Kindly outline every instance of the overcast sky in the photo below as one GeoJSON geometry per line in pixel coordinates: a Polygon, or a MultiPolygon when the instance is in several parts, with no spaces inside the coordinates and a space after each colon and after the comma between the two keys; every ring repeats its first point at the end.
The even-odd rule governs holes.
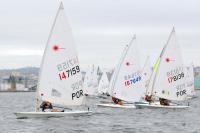
{"type": "MultiPolygon", "coordinates": [[[[167,40],[173,26],[175,26],[177,38],[182,49],[182,54],[186,65],[192,62],[196,65],[200,65],[200,0],[63,0],[66,13],[73,31],[74,37],[82,66],[86,66],[89,64],[97,64],[104,67],[114,67],[118,61],[124,47],[130,40],[134,33],[137,35],[137,43],[141,57],[141,65],[143,65],[145,58],[149,55],[153,64],[167,40]]],[[[0,69],[11,68],[16,68],[28,66],[35,66],[39,67],[48,36],[59,4],[59,0],[0,0],[0,51],[0,69]]]]}

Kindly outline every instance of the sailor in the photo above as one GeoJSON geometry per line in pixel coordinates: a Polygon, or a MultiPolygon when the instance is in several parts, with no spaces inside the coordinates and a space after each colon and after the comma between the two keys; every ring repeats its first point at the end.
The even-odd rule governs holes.
{"type": "Polygon", "coordinates": [[[116,104],[123,105],[123,104],[122,100],[118,99],[119,98],[112,97],[112,101],[116,104]]]}
{"type": "Polygon", "coordinates": [[[146,95],[145,98],[146,101],[150,103],[152,103],[154,101],[152,95],[146,95]]]}
{"type": "Polygon", "coordinates": [[[169,106],[170,104],[169,103],[170,101],[166,99],[163,98],[159,98],[160,104],[160,105],[169,106]]]}
{"type": "Polygon", "coordinates": [[[51,112],[51,111],[53,108],[52,104],[50,103],[52,102],[47,101],[43,101],[41,105],[40,106],[41,110],[42,108],[42,112],[51,112]]]}
{"type": "Polygon", "coordinates": [[[111,95],[109,93],[105,93],[107,94],[105,95],[109,97],[111,95]]]}
{"type": "Polygon", "coordinates": [[[41,105],[40,104],[40,108],[41,108],[43,112],[64,112],[64,108],[63,110],[57,109],[53,109],[52,103],[48,101],[43,101],[41,105]]]}

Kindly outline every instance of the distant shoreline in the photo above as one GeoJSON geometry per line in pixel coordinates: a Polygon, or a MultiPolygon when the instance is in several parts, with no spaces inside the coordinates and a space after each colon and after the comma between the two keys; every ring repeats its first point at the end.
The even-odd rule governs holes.
{"type": "Polygon", "coordinates": [[[11,91],[7,90],[3,91],[1,89],[0,93],[7,92],[15,93],[18,92],[36,92],[34,91],[22,91],[24,90],[11,91]]]}

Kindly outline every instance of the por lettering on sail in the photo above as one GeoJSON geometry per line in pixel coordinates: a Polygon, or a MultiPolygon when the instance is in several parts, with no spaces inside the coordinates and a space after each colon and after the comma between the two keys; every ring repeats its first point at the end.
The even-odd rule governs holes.
{"type": "Polygon", "coordinates": [[[176,91],[177,89],[176,96],[179,97],[187,94],[186,88],[186,84],[184,83],[181,84],[176,86],[176,91]]]}
{"type": "Polygon", "coordinates": [[[79,98],[83,96],[83,89],[82,91],[83,85],[83,81],[81,80],[79,81],[78,81],[72,84],[71,87],[73,90],[72,96],[72,100],[76,99],[74,98],[79,98]]]}
{"type": "Polygon", "coordinates": [[[74,98],[79,98],[83,96],[83,90],[79,90],[79,91],[74,92],[76,93],[72,93],[72,100],[74,100],[74,98]]]}

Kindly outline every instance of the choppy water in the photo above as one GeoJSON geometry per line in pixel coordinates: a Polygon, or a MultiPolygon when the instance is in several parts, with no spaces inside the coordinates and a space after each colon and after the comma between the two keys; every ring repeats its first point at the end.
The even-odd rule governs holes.
{"type": "Polygon", "coordinates": [[[95,114],[88,116],[74,116],[58,118],[53,118],[21,119],[16,119],[14,112],[25,111],[34,111],[35,93],[0,93],[0,133],[47,133],[84,133],[88,132],[95,133],[112,132],[114,133],[119,132],[142,133],[149,133],[153,132],[164,133],[196,133],[200,132],[200,115],[199,117],[200,109],[200,92],[196,93],[199,97],[194,99],[190,102],[191,108],[182,110],[162,109],[124,109],[102,108],[94,106],[99,100],[90,100],[90,102],[93,106],[92,108],[95,114]]]}

